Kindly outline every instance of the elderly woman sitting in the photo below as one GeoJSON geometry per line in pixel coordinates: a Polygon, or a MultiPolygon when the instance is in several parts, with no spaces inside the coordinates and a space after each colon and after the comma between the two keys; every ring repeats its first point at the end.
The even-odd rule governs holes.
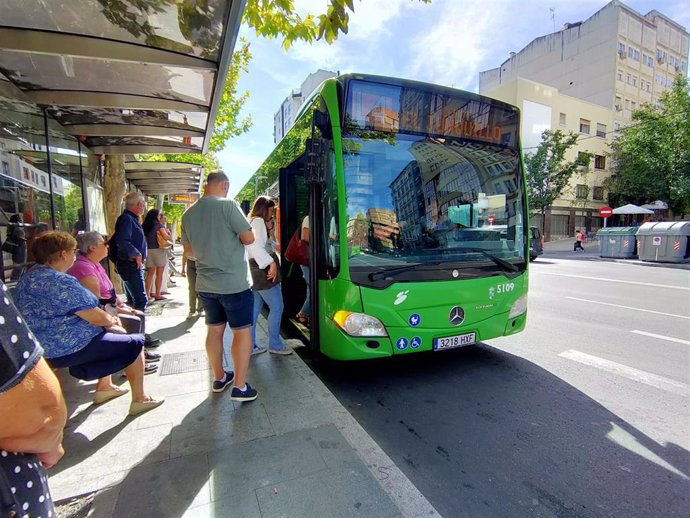
{"type": "MultiPolygon", "coordinates": [[[[145,333],[145,317],[144,312],[136,310],[128,306],[117,296],[113,285],[100,262],[107,257],[108,249],[108,244],[99,232],[93,231],[80,234],[76,237],[78,252],[76,260],[67,272],[78,279],[80,284],[93,293],[107,312],[120,318],[122,325],[129,334],[145,333]]],[[[160,355],[149,351],[145,351],[146,362],[154,362],[160,360],[160,355]]],[[[146,335],[145,347],[156,347],[160,344],[160,340],[151,338],[146,335]]],[[[156,371],[155,364],[147,364],[146,373],[156,371]]]]}
{"type": "Polygon", "coordinates": [[[129,415],[137,415],[163,404],[163,399],[155,399],[145,393],[143,385],[144,367],[144,336],[140,334],[126,335],[119,319],[99,308],[97,297],[85,288],[73,277],[65,273],[75,262],[76,240],[67,232],[49,231],[37,237],[31,248],[37,264],[21,278],[16,288],[15,297],[16,304],[29,326],[44,348],[45,356],[53,367],[68,367],[71,374],[79,379],[90,380],[104,378],[124,368],[132,391],[132,400],[129,410],[129,415]]]}

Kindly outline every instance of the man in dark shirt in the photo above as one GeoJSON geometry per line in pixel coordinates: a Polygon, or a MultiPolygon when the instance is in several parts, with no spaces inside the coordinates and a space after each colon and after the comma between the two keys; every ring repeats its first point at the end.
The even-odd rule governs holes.
{"type": "Polygon", "coordinates": [[[144,196],[136,192],[130,192],[125,199],[125,211],[118,218],[115,228],[114,240],[117,251],[116,271],[120,276],[124,284],[128,303],[135,309],[144,311],[147,303],[147,296],[144,282],[143,267],[147,252],[145,236],[139,218],[144,212],[146,208],[144,196]]]}
{"type": "Polygon", "coordinates": [[[43,350],[11,301],[5,285],[0,282],[0,413],[3,417],[0,421],[0,516],[56,516],[49,489],[45,470],[58,462],[64,453],[61,442],[66,418],[66,408],[59,384],[52,371],[42,357],[43,350]]]}

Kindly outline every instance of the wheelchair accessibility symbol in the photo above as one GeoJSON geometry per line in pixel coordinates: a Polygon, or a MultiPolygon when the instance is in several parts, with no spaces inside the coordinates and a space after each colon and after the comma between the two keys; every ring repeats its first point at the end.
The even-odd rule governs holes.
{"type": "Polygon", "coordinates": [[[416,349],[420,347],[422,342],[421,338],[419,337],[414,337],[410,340],[410,344],[411,348],[416,349]]]}

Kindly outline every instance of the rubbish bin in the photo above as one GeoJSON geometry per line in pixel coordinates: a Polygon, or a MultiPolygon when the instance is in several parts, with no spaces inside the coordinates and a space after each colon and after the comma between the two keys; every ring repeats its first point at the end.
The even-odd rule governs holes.
{"type": "Polygon", "coordinates": [[[690,221],[646,223],[639,228],[637,233],[639,257],[642,261],[657,262],[686,263],[690,261],[690,221]]]}
{"type": "Polygon", "coordinates": [[[634,258],[637,256],[636,251],[636,233],[640,227],[609,227],[598,230],[597,236],[599,243],[599,255],[602,257],[615,258],[634,258]]]}

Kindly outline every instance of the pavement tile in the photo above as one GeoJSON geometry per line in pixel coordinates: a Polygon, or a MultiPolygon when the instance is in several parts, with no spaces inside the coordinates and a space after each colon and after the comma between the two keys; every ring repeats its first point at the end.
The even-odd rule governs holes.
{"type": "MultiPolygon", "coordinates": [[[[63,443],[66,453],[62,461],[51,470],[50,482],[51,488],[61,488],[53,498],[59,499],[101,489],[121,480],[121,473],[143,464],[159,462],[170,458],[170,424],[149,428],[139,433],[122,433],[122,429],[114,428],[94,437],[88,437],[78,432],[66,434],[63,443]]],[[[135,429],[134,425],[129,418],[125,423],[135,429]]]]}
{"type": "Polygon", "coordinates": [[[270,421],[276,434],[280,434],[296,430],[312,428],[331,423],[332,419],[330,411],[326,408],[321,400],[310,395],[296,399],[275,399],[262,395],[261,402],[265,408],[270,421]]]}
{"type": "Polygon", "coordinates": [[[236,497],[218,500],[205,505],[194,507],[187,510],[182,516],[182,518],[262,518],[257,500],[256,495],[252,490],[236,497]]]}
{"type": "Polygon", "coordinates": [[[298,478],[326,470],[326,465],[312,442],[308,439],[309,435],[302,430],[285,434],[237,444],[229,448],[209,453],[209,466],[213,474],[213,483],[211,487],[212,502],[229,497],[236,497],[259,488],[280,483],[293,478],[298,478]]]}
{"type": "Polygon", "coordinates": [[[292,479],[272,486],[260,488],[256,491],[262,518],[296,517],[305,518],[319,518],[323,517],[336,518],[366,517],[377,518],[400,516],[400,513],[366,468],[360,465],[351,465],[334,470],[330,470],[304,477],[292,479]]]}
{"type": "Polygon", "coordinates": [[[171,457],[178,457],[194,453],[205,452],[221,449],[233,444],[268,436],[275,435],[265,409],[259,402],[245,403],[241,408],[229,410],[227,403],[232,403],[227,392],[215,394],[210,398],[210,403],[197,407],[192,413],[187,415],[181,424],[172,429],[171,444],[171,457]],[[223,411],[219,413],[213,409],[214,400],[220,400],[223,411]]]}
{"type": "Polygon", "coordinates": [[[114,516],[134,516],[167,517],[180,516],[191,507],[209,504],[210,498],[208,464],[206,455],[200,454],[137,467],[129,473],[121,485],[119,496],[114,512],[114,516]]]}

